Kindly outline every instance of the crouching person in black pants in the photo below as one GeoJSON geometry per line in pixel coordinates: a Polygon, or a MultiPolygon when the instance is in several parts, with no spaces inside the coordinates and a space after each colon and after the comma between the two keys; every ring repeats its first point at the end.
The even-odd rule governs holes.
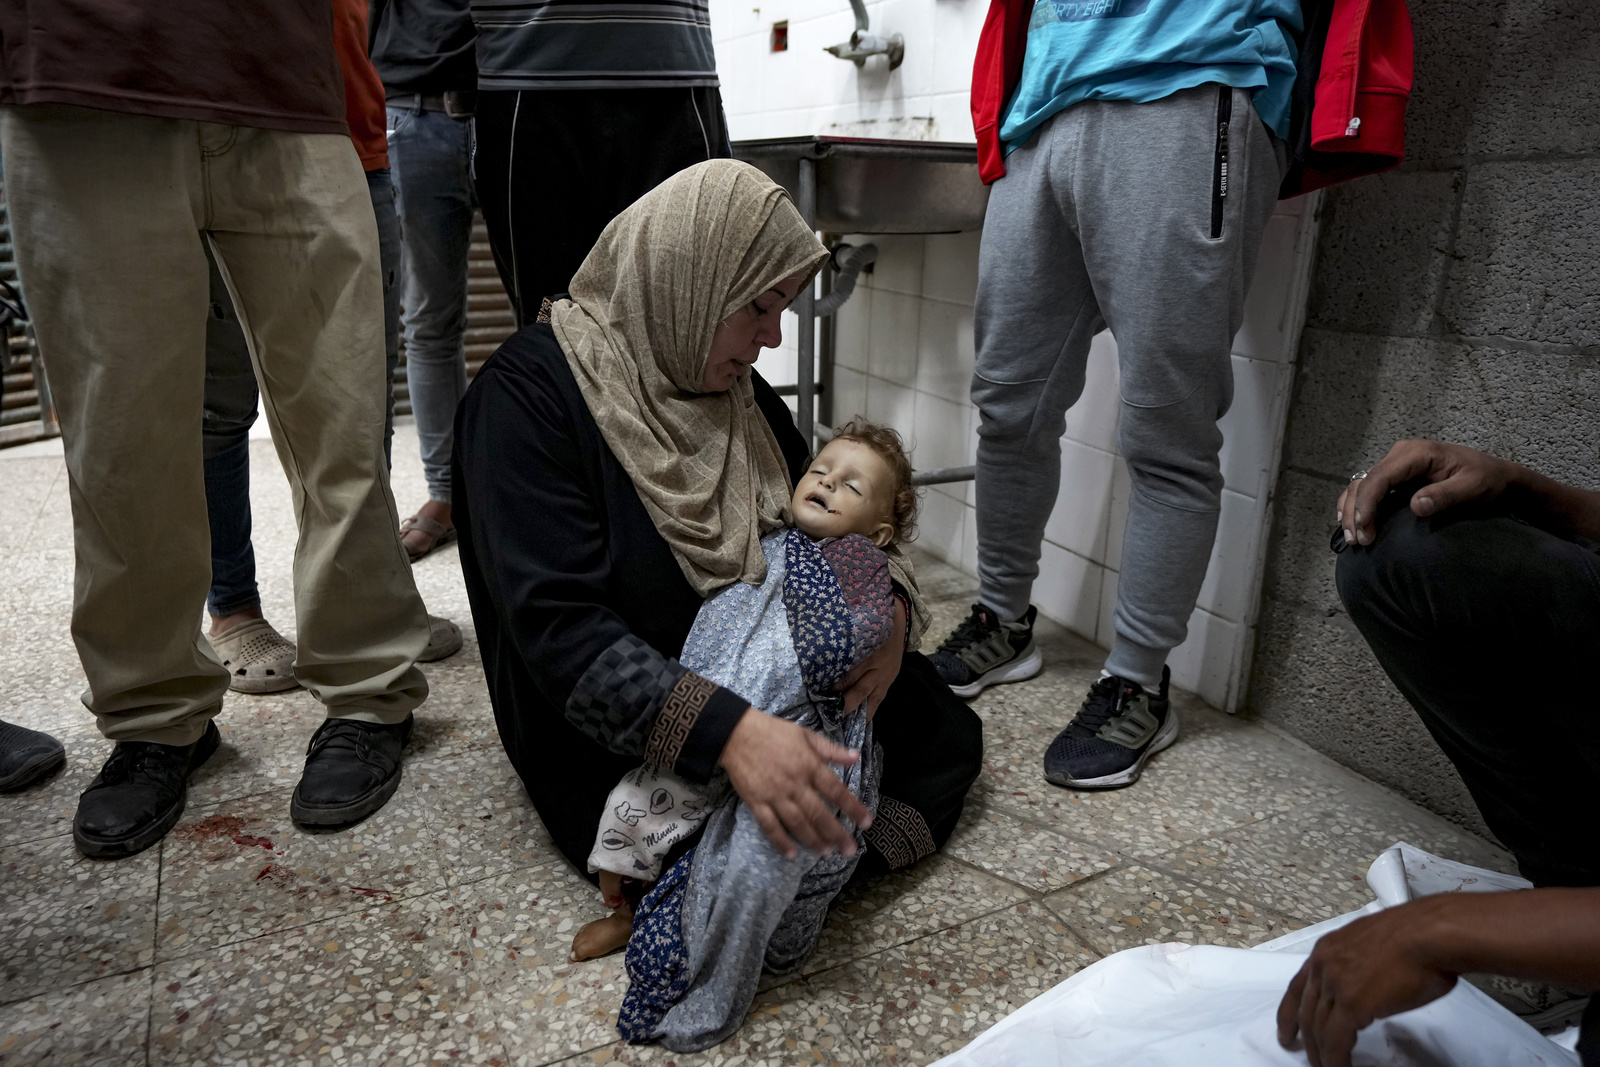
{"type": "MultiPolygon", "coordinates": [[[[1333,535],[1339,596],[1379,661],[1456,767],[1491,829],[1515,855],[1522,874],[1541,888],[1523,892],[1440,894],[1385,910],[1324,936],[1286,991],[1278,1012],[1278,1039],[1285,1048],[1303,1047],[1312,1067],[1349,1067],[1358,1031],[1379,1018],[1421,1006],[1450,991],[1461,973],[1482,972],[1557,983],[1571,989],[1600,990],[1600,888],[1600,876],[1600,827],[1594,819],[1593,795],[1600,772],[1600,699],[1588,678],[1600,637],[1600,495],[1555,482],[1526,468],[1459,446],[1416,440],[1398,442],[1378,465],[1354,476],[1338,501],[1339,525],[1333,535]]],[[[1600,1067],[1600,995],[1584,1012],[1578,1050],[1583,1067],[1600,1067]]]]}
{"type": "Polygon", "coordinates": [[[1594,817],[1595,788],[1600,779],[1600,695],[1590,678],[1600,643],[1600,494],[1564,485],[1521,466],[1459,446],[1416,440],[1398,442],[1381,462],[1353,480],[1339,499],[1339,529],[1333,534],[1339,596],[1378,660],[1460,773],[1489,827],[1515,855],[1522,874],[1539,886],[1600,886],[1600,824],[1594,817]]]}

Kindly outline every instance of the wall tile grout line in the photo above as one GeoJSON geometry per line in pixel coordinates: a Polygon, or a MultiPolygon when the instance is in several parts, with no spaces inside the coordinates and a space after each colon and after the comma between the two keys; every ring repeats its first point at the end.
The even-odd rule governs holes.
{"type": "MultiPolygon", "coordinates": [[[[1130,854],[1114,841],[1094,837],[1084,838],[1074,837],[1040,823],[1002,804],[986,803],[986,810],[996,810],[1038,831],[1046,832],[1069,842],[1099,849],[1105,849],[1122,858],[1124,862],[1107,870],[1093,873],[1051,892],[1059,892],[1082,884],[1130,865],[1142,865],[1151,861],[1130,854]]],[[[1152,855],[1157,856],[1167,855],[1174,851],[1220,835],[1263,823],[1286,812],[1275,812],[1269,815],[1242,821],[1173,842],[1171,847],[1152,855]]],[[[1297,805],[1289,811],[1297,810],[1304,805],[1297,805]]]]}
{"type": "Polygon", "coordinates": [[[145,1027],[143,1050],[146,1067],[151,1063],[151,1047],[154,1042],[154,1015],[156,974],[159,963],[159,949],[161,925],[161,902],[166,863],[165,851],[167,842],[164,837],[155,847],[160,850],[157,866],[156,895],[153,903],[150,958],[151,962],[148,970],[146,996],[145,1027]]]}
{"type": "Polygon", "coordinates": [[[35,991],[23,996],[8,1000],[0,1000],[0,1008],[8,1008],[26,1004],[32,1001],[51,996],[58,995],[66,991],[81,989],[99,982],[115,978],[131,976],[143,971],[154,969],[155,964],[144,964],[92,976],[57,987],[35,991]]]}
{"type": "MultiPolygon", "coordinates": [[[[1504,335],[1488,334],[1484,335],[1443,332],[1437,333],[1396,330],[1392,327],[1365,329],[1348,325],[1307,323],[1305,334],[1333,338],[1363,338],[1377,341],[1410,340],[1457,346],[1474,349],[1498,349],[1554,358],[1569,357],[1600,358],[1600,345],[1577,344],[1536,341],[1504,335]]],[[[1439,299],[1444,298],[1441,287],[1439,299]]],[[[1294,365],[1298,367],[1301,362],[1297,360],[1294,365]]]]}
{"type": "MultiPolygon", "coordinates": [[[[516,1058],[502,1036],[504,1032],[499,1014],[493,1007],[494,997],[491,986],[481,968],[476,951],[469,951],[467,964],[479,989],[482,1002],[481,1009],[492,1019],[495,1039],[508,1065],[518,1063],[516,1058]]],[[[455,886],[448,890],[451,897],[457,904],[459,913],[464,919],[465,908],[455,886]]],[[[502,871],[465,884],[475,885],[510,872],[502,871]]],[[[467,940],[470,945],[475,939],[468,933],[467,940]]],[[[577,1055],[581,1055],[590,1050],[582,1050],[577,1055]]]]}
{"type": "Polygon", "coordinates": [[[1532,164],[1581,162],[1600,159],[1600,150],[1572,152],[1542,151],[1463,154],[1405,160],[1393,169],[1395,173],[1423,173],[1465,170],[1475,167],[1504,164],[1532,164]]]}
{"type": "Polygon", "coordinates": [[[58,469],[40,500],[38,507],[28,523],[27,531],[18,547],[17,557],[19,561],[31,554],[34,540],[41,522],[57,492],[60,485],[66,478],[66,469],[63,462],[58,469]]]}
{"type": "MultiPolygon", "coordinates": [[[[1023,903],[1041,903],[1042,897],[1036,900],[1022,901],[1008,901],[988,910],[975,913],[960,921],[937,926],[920,932],[903,940],[880,946],[865,954],[838,961],[812,971],[800,970],[794,976],[770,988],[774,989],[789,985],[793,981],[806,981],[839,969],[864,962],[874,957],[969,924],[998,915],[1023,903]]],[[[984,874],[995,877],[992,872],[983,871],[984,874]]]]}

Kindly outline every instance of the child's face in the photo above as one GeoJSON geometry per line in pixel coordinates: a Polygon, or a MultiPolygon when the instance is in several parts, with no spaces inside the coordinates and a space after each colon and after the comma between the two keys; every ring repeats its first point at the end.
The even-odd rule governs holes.
{"type": "Polygon", "coordinates": [[[880,547],[890,545],[894,532],[891,523],[895,485],[894,474],[887,461],[862,442],[836,438],[820,451],[795,489],[791,504],[795,526],[814,540],[856,533],[867,537],[880,547]]]}

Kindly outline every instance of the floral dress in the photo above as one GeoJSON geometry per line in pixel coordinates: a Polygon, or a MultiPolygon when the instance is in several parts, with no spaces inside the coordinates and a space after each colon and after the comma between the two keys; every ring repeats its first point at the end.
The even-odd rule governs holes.
{"type": "MultiPolygon", "coordinates": [[[[617,1027],[630,1042],[657,1041],[676,1051],[694,1051],[722,1041],[739,1027],[752,999],[763,968],[781,973],[798,966],[816,945],[829,905],[853,872],[857,859],[836,854],[824,858],[802,847],[788,860],[769,843],[747,806],[728,790],[724,777],[693,800],[704,817],[703,838],[664,875],[638,907],[625,962],[631,979],[617,1027]]],[[[833,770],[871,813],[876,811],[881,761],[864,708],[848,709],[833,688],[893,634],[893,598],[887,555],[860,534],[814,542],[797,530],[787,528],[762,540],[769,573],[761,586],[733,585],[706,601],[687,640],[681,662],[690,669],[748,698],[751,704],[795,722],[863,755],[855,766],[833,770]]],[[[861,830],[846,819],[846,825],[862,845],[861,830]]]]}

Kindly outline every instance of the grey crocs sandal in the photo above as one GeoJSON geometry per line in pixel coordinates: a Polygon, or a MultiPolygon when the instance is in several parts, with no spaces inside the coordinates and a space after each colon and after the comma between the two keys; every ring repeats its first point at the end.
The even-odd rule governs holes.
{"type": "Polygon", "coordinates": [[[248,621],[210,638],[211,645],[230,675],[230,689],[238,692],[257,694],[278,692],[298,686],[294,671],[296,646],[285,638],[264,619],[248,621]]]}
{"type": "Polygon", "coordinates": [[[423,654],[418,657],[418,662],[433,662],[447,658],[458,652],[463,646],[463,636],[459,626],[447,619],[429,614],[428,618],[430,627],[430,638],[429,643],[423,654]]]}

